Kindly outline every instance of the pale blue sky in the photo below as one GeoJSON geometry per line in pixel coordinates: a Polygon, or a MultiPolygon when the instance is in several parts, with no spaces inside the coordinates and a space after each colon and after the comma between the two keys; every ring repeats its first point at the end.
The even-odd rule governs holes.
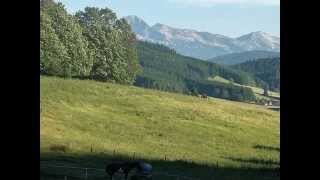
{"type": "Polygon", "coordinates": [[[115,11],[118,17],[130,15],[135,15],[145,20],[150,25],[157,23],[165,24],[173,27],[193,29],[199,31],[204,31],[216,34],[220,34],[228,36],[235,37],[256,31],[262,31],[270,33],[277,36],[280,36],[280,0],[57,0],[64,4],[69,12],[73,13],[87,6],[101,7],[99,8],[107,7],[115,11]]]}

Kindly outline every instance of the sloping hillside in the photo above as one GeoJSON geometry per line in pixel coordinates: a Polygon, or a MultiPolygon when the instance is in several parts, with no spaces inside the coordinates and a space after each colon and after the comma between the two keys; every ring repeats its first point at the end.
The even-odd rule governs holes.
{"type": "Polygon", "coordinates": [[[210,96],[240,101],[251,101],[255,99],[251,89],[237,86],[227,83],[208,81],[208,77],[216,76],[218,75],[226,79],[232,80],[237,83],[247,85],[255,85],[254,78],[249,74],[220,65],[181,55],[177,53],[173,50],[167,47],[162,45],[144,42],[137,42],[137,48],[139,61],[142,67],[142,71],[139,75],[134,85],[143,87],[174,92],[186,93],[193,92],[204,94],[204,93],[210,96]]]}
{"type": "Polygon", "coordinates": [[[260,106],[212,98],[208,101],[195,97],[140,88],[85,80],[70,80],[48,77],[40,77],[41,89],[40,104],[41,130],[40,134],[41,160],[51,162],[66,164],[76,164],[80,166],[103,168],[107,160],[115,151],[123,156],[130,157],[135,156],[152,162],[156,171],[187,175],[204,179],[212,178],[213,174],[220,179],[279,179],[279,177],[261,170],[266,169],[272,170],[279,167],[279,142],[280,138],[279,123],[279,112],[275,112],[260,106]],[[63,147],[61,153],[57,147],[63,147]]]}
{"type": "Polygon", "coordinates": [[[235,69],[241,70],[253,75],[255,78],[257,83],[262,87],[266,86],[271,90],[280,92],[280,58],[266,58],[264,59],[259,59],[251,61],[246,62],[232,66],[235,69]]]}
{"type": "MultiPolygon", "coordinates": [[[[262,88],[250,86],[240,85],[242,84],[233,83],[234,84],[235,85],[247,87],[253,89],[251,90],[255,93],[256,97],[267,99],[269,100],[271,98],[266,97],[262,97],[264,92],[264,90],[262,88]]],[[[209,77],[208,80],[217,82],[228,83],[232,83],[232,82],[229,80],[223,78],[219,76],[215,76],[213,77],[209,77]]],[[[279,92],[269,91],[268,90],[268,95],[271,97],[280,98],[280,94],[279,92]]]]}

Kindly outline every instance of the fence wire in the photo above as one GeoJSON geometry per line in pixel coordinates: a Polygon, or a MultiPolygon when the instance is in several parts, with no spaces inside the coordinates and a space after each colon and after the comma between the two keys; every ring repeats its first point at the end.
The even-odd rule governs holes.
{"type": "MultiPolygon", "coordinates": [[[[109,180],[110,178],[106,173],[104,169],[93,168],[83,167],[70,166],[60,165],[55,165],[41,164],[40,167],[40,180],[85,180],[109,180]]],[[[153,172],[152,175],[153,175],[152,179],[155,180],[200,180],[200,179],[184,176],[170,174],[158,172],[153,172]]],[[[114,178],[114,180],[123,180],[124,178],[120,176],[114,178]]]]}

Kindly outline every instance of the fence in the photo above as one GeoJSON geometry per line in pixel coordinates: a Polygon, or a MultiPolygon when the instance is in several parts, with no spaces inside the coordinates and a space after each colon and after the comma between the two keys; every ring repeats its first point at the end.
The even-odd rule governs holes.
{"type": "MultiPolygon", "coordinates": [[[[40,179],[43,180],[84,180],[82,179],[91,180],[106,180],[111,178],[106,174],[104,169],[103,169],[84,167],[67,166],[63,165],[57,165],[41,164],[40,167],[40,179]]],[[[197,178],[195,178],[165,173],[157,172],[153,172],[153,180],[201,180],[197,178]]]]}

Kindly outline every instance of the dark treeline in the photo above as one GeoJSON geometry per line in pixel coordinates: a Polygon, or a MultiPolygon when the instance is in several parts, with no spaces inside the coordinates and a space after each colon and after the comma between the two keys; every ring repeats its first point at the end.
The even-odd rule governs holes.
{"type": "Polygon", "coordinates": [[[255,83],[252,77],[243,72],[231,69],[231,68],[208,62],[180,55],[173,50],[162,45],[138,41],[137,45],[138,57],[143,70],[138,76],[135,85],[143,87],[176,92],[190,94],[206,94],[210,96],[241,101],[250,101],[255,99],[254,95],[251,89],[234,85],[231,83],[221,83],[208,80],[209,77],[218,76],[228,79],[240,84],[254,85],[255,83]]]}
{"type": "Polygon", "coordinates": [[[135,35],[131,30],[129,24],[123,19],[117,19],[116,14],[107,8],[103,9],[88,7],[83,11],[79,11],[74,15],[69,15],[61,3],[56,3],[52,0],[41,0],[40,20],[40,74],[66,77],[89,78],[102,81],[107,81],[128,84],[132,84],[139,69],[139,65],[135,45],[135,35]]]}
{"type": "Polygon", "coordinates": [[[263,59],[259,59],[239,64],[232,66],[234,68],[251,74],[254,76],[258,86],[266,88],[275,91],[280,92],[280,58],[267,58],[263,59]]]}
{"type": "Polygon", "coordinates": [[[208,60],[208,61],[213,62],[220,64],[229,65],[234,65],[242,63],[247,61],[259,59],[272,58],[280,57],[280,53],[278,52],[267,51],[257,50],[254,50],[250,51],[238,52],[224,55],[218,56],[208,60]]]}

